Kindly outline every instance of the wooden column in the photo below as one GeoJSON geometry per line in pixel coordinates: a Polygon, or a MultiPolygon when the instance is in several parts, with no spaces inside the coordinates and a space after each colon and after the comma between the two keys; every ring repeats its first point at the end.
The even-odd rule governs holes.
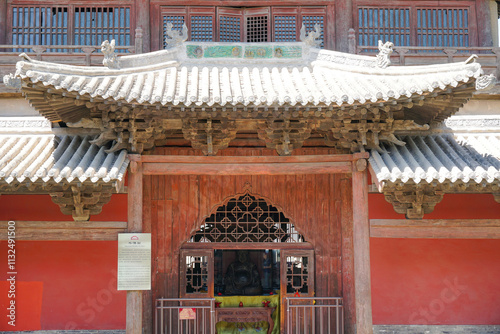
{"type": "Polygon", "coordinates": [[[352,175],[353,189],[353,222],[354,278],[355,300],[356,319],[355,333],[373,334],[371,299],[370,255],[370,230],[368,212],[368,202],[367,163],[366,159],[359,159],[353,163],[353,171],[352,175]]]}
{"type": "Polygon", "coordinates": [[[8,44],[6,43],[7,27],[7,0],[0,0],[0,44],[8,44]]]}
{"type": "Polygon", "coordinates": [[[150,8],[150,0],[136,0],[136,27],[141,27],[143,36],[142,44],[143,42],[142,52],[145,53],[150,52],[151,48],[150,46],[151,42],[151,36],[150,31],[151,31],[150,8]]]}
{"type": "MultiPolygon", "coordinates": [[[[131,155],[129,157],[131,161],[128,178],[128,232],[142,232],[142,209],[143,203],[142,199],[143,195],[143,184],[142,163],[134,161],[135,156],[131,155]]],[[[126,334],[142,334],[142,314],[143,310],[142,305],[142,291],[127,291],[126,325],[126,334]]]]}
{"type": "Polygon", "coordinates": [[[490,9],[490,0],[476,0],[476,6],[477,26],[478,42],[478,46],[483,47],[489,47],[493,46],[492,35],[491,18],[492,20],[490,9]]]}
{"type": "Polygon", "coordinates": [[[353,15],[357,15],[357,12],[352,12],[353,5],[351,0],[341,0],[335,2],[335,28],[336,50],[343,52],[348,52],[348,32],[350,28],[353,28],[353,15]]]}
{"type": "Polygon", "coordinates": [[[353,206],[352,183],[352,179],[350,174],[344,174],[341,181],[341,185],[342,239],[342,294],[344,306],[344,323],[345,334],[355,334],[356,317],[354,279],[353,239],[353,206]]]}

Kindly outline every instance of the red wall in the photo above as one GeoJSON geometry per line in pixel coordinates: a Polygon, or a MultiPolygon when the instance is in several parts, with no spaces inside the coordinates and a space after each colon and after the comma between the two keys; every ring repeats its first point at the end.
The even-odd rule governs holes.
{"type": "MultiPolygon", "coordinates": [[[[16,266],[17,270],[16,283],[16,328],[11,328],[4,320],[0,321],[0,330],[20,330],[93,329],[125,329],[126,292],[116,290],[117,247],[116,241],[17,241],[16,246],[16,266]]],[[[2,320],[6,318],[7,287],[5,283],[7,270],[6,261],[2,261],[0,268],[2,279],[0,298],[2,320]]],[[[0,254],[7,254],[7,244],[4,240],[0,245],[0,254]]]]}
{"type": "MultiPolygon", "coordinates": [[[[500,324],[500,240],[383,239],[371,238],[371,251],[373,319],[375,324],[500,324]]],[[[115,285],[117,258],[116,242],[71,242],[25,241],[17,243],[16,257],[18,271],[16,292],[18,307],[16,330],[57,329],[125,329],[125,293],[116,291],[115,285]]],[[[2,195],[0,199],[0,220],[72,220],[69,216],[62,215],[57,205],[53,204],[48,195],[2,195]]],[[[458,195],[447,195],[426,218],[469,218],[500,219],[500,204],[495,202],[492,195],[458,195]]],[[[102,213],[91,220],[126,221],[126,195],[113,195],[111,202],[104,206],[102,213]]],[[[370,194],[370,218],[405,218],[393,211],[392,207],[380,194],[370,194]]],[[[6,261],[0,261],[0,315],[5,319],[7,295],[6,272],[6,261]]],[[[0,254],[7,254],[7,242],[0,242],[0,254]]],[[[14,330],[1,321],[0,330],[14,330]]]]}
{"type": "MultiPolygon", "coordinates": [[[[116,290],[117,248],[116,241],[17,241],[16,246],[16,327],[9,326],[5,320],[0,321],[0,331],[9,330],[53,330],[76,329],[125,329],[126,292],[116,290]]],[[[29,221],[72,221],[71,216],[63,215],[56,204],[52,202],[49,195],[1,195],[0,200],[0,220],[29,221]]],[[[101,214],[91,217],[92,221],[127,221],[127,195],[113,195],[110,202],[104,206],[101,214]]],[[[0,261],[0,316],[6,320],[8,299],[7,268],[7,242],[3,241],[0,245],[0,254],[5,254],[5,260],[0,261]]]]}
{"type": "MultiPolygon", "coordinates": [[[[393,239],[371,238],[371,264],[373,321],[377,324],[500,324],[500,240],[496,239],[487,240],[441,239],[393,239]]],[[[433,213],[424,217],[431,219],[449,218],[454,219],[500,219],[500,204],[495,202],[492,195],[473,195],[455,194],[445,196],[442,202],[437,205],[433,213]]],[[[380,194],[369,194],[370,218],[405,218],[393,211],[391,206],[380,194]]]]}

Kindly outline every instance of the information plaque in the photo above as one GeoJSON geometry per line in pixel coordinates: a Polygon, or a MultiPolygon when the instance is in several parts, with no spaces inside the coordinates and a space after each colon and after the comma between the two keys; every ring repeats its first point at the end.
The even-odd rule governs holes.
{"type": "Polygon", "coordinates": [[[122,233],[118,235],[118,290],[151,290],[151,233],[122,233]]]}

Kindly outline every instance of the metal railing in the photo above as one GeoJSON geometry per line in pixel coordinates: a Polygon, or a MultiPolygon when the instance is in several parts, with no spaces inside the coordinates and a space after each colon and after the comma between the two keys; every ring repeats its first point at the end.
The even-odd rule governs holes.
{"type": "Polygon", "coordinates": [[[215,298],[161,298],[156,300],[155,328],[155,334],[215,334],[215,298]]]}
{"type": "Polygon", "coordinates": [[[343,307],[343,299],[339,297],[285,297],[286,321],[286,330],[287,334],[322,334],[326,333],[333,334],[344,334],[343,307]]]}

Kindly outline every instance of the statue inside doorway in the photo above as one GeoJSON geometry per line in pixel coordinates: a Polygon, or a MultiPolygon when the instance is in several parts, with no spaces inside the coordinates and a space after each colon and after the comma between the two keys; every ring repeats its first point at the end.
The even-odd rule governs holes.
{"type": "Polygon", "coordinates": [[[245,250],[241,250],[237,252],[237,260],[229,265],[225,277],[225,295],[258,295],[262,294],[262,286],[259,273],[256,265],[249,260],[249,252],[245,250]]]}

